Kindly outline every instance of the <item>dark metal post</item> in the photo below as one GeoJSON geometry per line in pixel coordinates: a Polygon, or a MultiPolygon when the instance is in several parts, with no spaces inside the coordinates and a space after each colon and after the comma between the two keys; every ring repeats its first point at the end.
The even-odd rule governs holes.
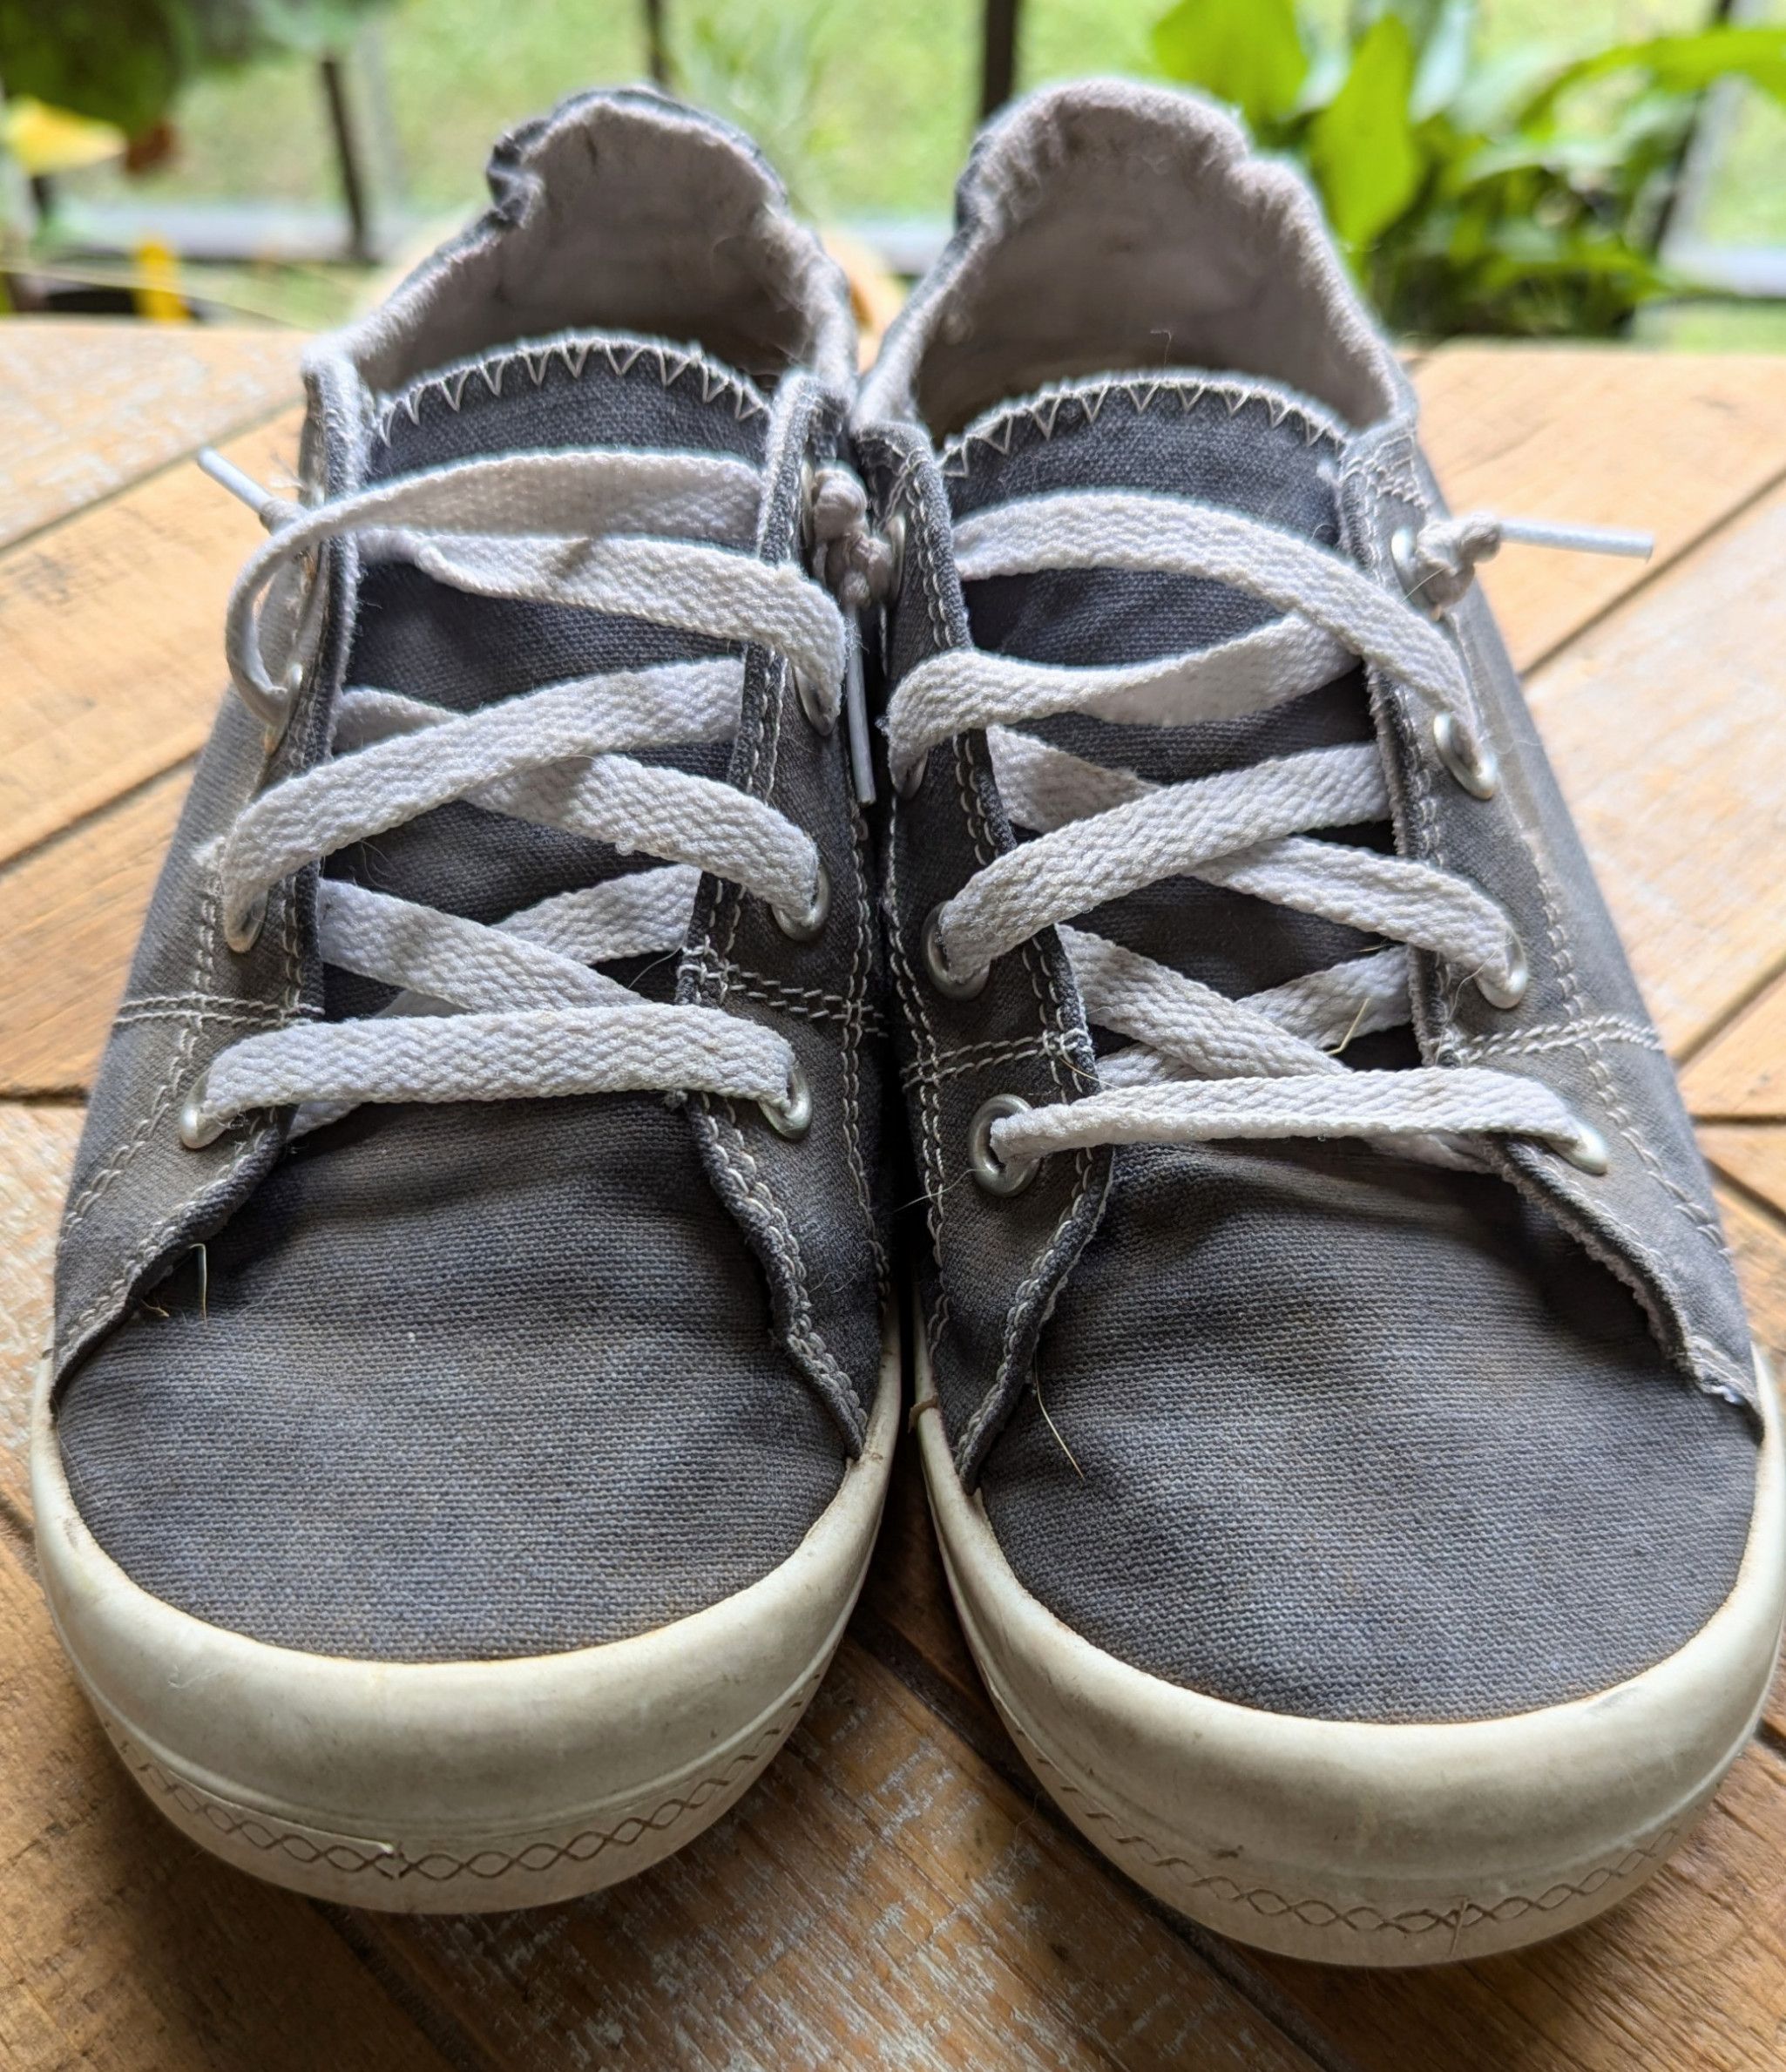
{"type": "Polygon", "coordinates": [[[348,257],[357,263],[370,263],[375,255],[369,195],[358,148],[342,61],[333,54],[321,59],[321,69],[349,229],[348,257]]]}
{"type": "Polygon", "coordinates": [[[1016,61],[1020,0],[984,0],[981,105],[981,117],[990,116],[1011,98],[1016,83],[1016,61]]]}
{"type": "Polygon", "coordinates": [[[647,66],[651,78],[660,87],[667,90],[671,85],[665,0],[644,0],[647,66]]]}
{"type": "MultiPolygon", "coordinates": [[[[1649,242],[1650,255],[1660,259],[1672,232],[1681,226],[1683,217],[1695,215],[1703,200],[1713,139],[1708,133],[1708,118],[1722,102],[1728,115],[1728,89],[1727,85],[1702,91],[1696,97],[1671,165],[1649,242]]],[[[1707,28],[1727,26],[1740,17],[1736,0],[1713,0],[1707,28]]]]}

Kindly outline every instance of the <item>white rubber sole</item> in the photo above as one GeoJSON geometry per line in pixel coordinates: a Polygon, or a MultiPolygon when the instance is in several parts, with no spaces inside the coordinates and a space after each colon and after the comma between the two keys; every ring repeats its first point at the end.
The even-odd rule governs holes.
{"type": "Polygon", "coordinates": [[[1779,1405],[1770,1376],[1759,1367],[1767,1428],[1750,1536],[1732,1595],[1690,1642],[1636,1678],[1591,1697],[1502,1719],[1416,1726],[1322,1721],[1262,1712],[1201,1695],[1139,1671],[1082,1639],[1023,1588],[1000,1551],[979,1499],[966,1496],[950,1458],[921,1331],[914,1332],[921,1445],[934,1516],[961,1622],[991,1695],[1022,1750],[1069,1818],[1131,1877],[1180,1912],[1231,1937],[1298,1958],[1348,1965],[1417,1965],[1501,1952],[1566,1931],[1611,1906],[1654,1872],[1689,1830],[1753,1731],[1771,1681],[1786,1604],[1786,1493],[1779,1405]]]}
{"type": "Polygon", "coordinates": [[[887,1485],[901,1396],[897,1326],[890,1328],[868,1439],[829,1507],[788,1559],[747,1590],[673,1625],[616,1642],[550,1656],[492,1662],[389,1664],[310,1654],[260,1642],[193,1617],[142,1590],[101,1550],[85,1527],[67,1487],[42,1378],[34,1412],[32,1480],[42,1576],[58,1634],[105,1730],[153,1803],[193,1840],[243,1870],[328,1901],[400,1912],[484,1911],[558,1901],[619,1881],[672,1853],[720,1817],[762,1771],[799,1718],[835,1651],[867,1568],[887,1485]]]}

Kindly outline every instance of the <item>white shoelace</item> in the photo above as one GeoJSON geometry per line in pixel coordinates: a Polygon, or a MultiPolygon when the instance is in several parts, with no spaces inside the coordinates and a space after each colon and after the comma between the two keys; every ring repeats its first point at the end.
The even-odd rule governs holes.
{"type": "MultiPolygon", "coordinates": [[[[770,1030],[712,1007],[646,1002],[596,968],[612,958],[681,951],[701,872],[726,878],[768,903],[788,933],[803,938],[822,923],[829,893],[814,841],[779,811],[723,782],[638,761],[638,751],[730,741],[739,724],[744,664],[734,657],[592,673],[459,714],[385,687],[350,686],[339,697],[331,758],[260,793],[240,813],[217,854],[225,934],[240,949],[255,938],[271,888],[294,870],[456,800],[662,859],[660,866],[562,894],[488,926],[337,878],[321,881],[317,909],[320,955],[331,965],[400,989],[382,1012],[355,1021],[301,1023],[230,1045],[188,1093],[182,1138],[199,1146],[248,1110],[296,1106],[304,1127],[363,1102],[492,1100],[619,1091],[697,1091],[757,1103],[784,1134],[803,1131],[811,1103],[788,1042],[770,1030]]],[[[846,661],[845,620],[829,593],[794,563],[766,563],[753,550],[765,484],[757,468],[713,454],[599,449],[497,454],[416,473],[309,508],[277,500],[214,462],[208,469],[259,507],[273,534],[242,569],[230,602],[226,642],[237,692],[276,736],[304,664],[301,565],[326,538],[354,534],[366,559],[405,560],[445,585],[481,596],[587,606],[735,643],[759,642],[786,659],[815,723],[835,723],[846,661]],[[274,685],[262,635],[278,624],[298,649],[290,678],[274,685]]]]}
{"type": "MultiPolygon", "coordinates": [[[[1433,619],[1325,547],[1234,511],[1168,495],[1069,491],[1020,498],[975,512],[955,527],[957,563],[963,582],[1050,570],[1123,569],[1215,579],[1272,605],[1282,616],[1214,648],[1107,668],[1037,664],[965,647],[933,656],[907,674],[890,701],[887,722],[892,775],[909,789],[931,748],[967,729],[984,729],[1007,816],[1034,837],[984,866],[927,918],[924,959],[941,990],[965,997],[984,985],[991,962],[1056,924],[1092,1024],[1131,1040],[1099,1061],[1099,1090],[1042,1108],[1001,1096],[976,1121],[976,1169],[1009,1192],[1051,1153],[1113,1142],[1348,1137],[1396,1142],[1419,1156],[1469,1163],[1471,1136],[1510,1134],[1539,1140],[1592,1170],[1605,1156],[1596,1133],[1539,1083],[1481,1067],[1351,1070],[1336,1054],[1351,1039],[1411,1021],[1407,947],[1432,951],[1499,1006],[1514,1005],[1526,985],[1525,956],[1505,914],[1473,884],[1419,861],[1315,838],[1309,831],[1386,821],[1390,803],[1375,743],[1316,749],[1199,780],[1163,785],[1066,753],[1013,728],[1058,714],[1162,726],[1252,714],[1313,692],[1363,660],[1377,664],[1425,702],[1459,782],[1493,785],[1463,665],[1433,619]],[[1190,875],[1385,938],[1392,946],[1238,1000],[1069,923],[1103,904],[1177,875],[1190,875]]],[[[1636,537],[1474,519],[1437,525],[1397,547],[1413,584],[1448,604],[1502,537],[1611,552],[1647,551],[1636,537]]]]}

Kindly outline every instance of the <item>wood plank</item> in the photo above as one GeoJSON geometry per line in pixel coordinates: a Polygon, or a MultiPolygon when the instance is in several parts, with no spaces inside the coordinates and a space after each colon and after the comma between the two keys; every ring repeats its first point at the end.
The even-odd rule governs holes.
{"type": "Polygon", "coordinates": [[[443,2072],[446,2063],[315,1910],[299,1899],[238,1875],[180,1836],[151,1807],[113,1756],[64,1662],[37,1586],[9,1545],[0,1544],[0,1858],[5,1863],[5,1906],[0,1908],[0,2061],[40,2072],[78,2066],[108,2072],[237,2071],[443,2072]]]}
{"type": "Polygon", "coordinates": [[[1786,1124],[1701,1126],[1699,1134],[1705,1155],[1715,1171],[1766,1202],[1777,1215],[1786,1217],[1786,1124]]]}
{"type": "Polygon", "coordinates": [[[57,1233],[83,1117],[79,1108],[0,1104],[0,1505],[10,1506],[19,1520],[29,1518],[27,1454],[30,1395],[37,1368],[51,1337],[51,1295],[57,1233]]]}
{"type": "Polygon", "coordinates": [[[1422,362],[1416,377],[1427,449],[1452,507],[1648,530],[1658,540],[1654,564],[1510,547],[1485,571],[1484,579],[1520,668],[1529,668],[1686,549],[1737,506],[1786,476],[1786,357],[1662,355],[1618,348],[1467,345],[1444,346],[1422,362]]]}
{"type": "Polygon", "coordinates": [[[446,2008],[462,2029],[515,2072],[565,2063],[761,2065],[782,2072],[830,2065],[1187,2067],[1270,2071],[1308,2062],[1073,1839],[1043,1820],[865,1651],[849,1641],[790,1747],[735,1811],[690,1848],[625,1886],[540,1915],[366,1923],[382,1959],[446,2008]]]}
{"type": "Polygon", "coordinates": [[[1448,2072],[1776,2072],[1786,2035],[1780,1981],[1786,1970],[1786,1765],[1773,1748],[1757,1744],[1739,1763],[1704,1823],[1661,1874],[1616,1910],[1570,1935],[1505,1957],[1417,1972],[1347,1972],[1271,1960],[1270,1969],[1363,2072],[1401,2072],[1411,2065],[1446,2067],[1448,2072]]]}
{"type": "MultiPolygon", "coordinates": [[[[1719,1192],[1719,1205],[1756,1342],[1768,1360],[1777,1380],[1786,1385],[1786,1222],[1750,1205],[1725,1188],[1719,1192]]],[[[1767,1718],[1781,1750],[1786,1753],[1786,1660],[1783,1660],[1770,1698],[1767,1718]]],[[[1786,1991],[1783,1991],[1783,2012],[1786,2012],[1786,1991]]]]}
{"type": "MultiPolygon", "coordinates": [[[[191,757],[207,735],[227,678],[222,658],[222,610],[236,569],[262,536],[253,514],[191,467],[179,467],[146,481],[0,556],[0,654],[5,655],[5,698],[0,707],[0,862],[4,862],[191,757]]],[[[261,481],[276,482],[294,463],[299,416],[294,410],[224,448],[261,481]]]]}
{"type": "MultiPolygon", "coordinates": [[[[1786,977],[1767,988],[1695,1056],[1682,1072],[1682,1087],[1695,1116],[1786,1123],[1786,977]]],[[[1783,762],[1782,777],[1786,779],[1786,762],[1783,762]]]]}
{"type": "Polygon", "coordinates": [[[1777,492],[1658,579],[1608,620],[1590,628],[1531,681],[1528,696],[1661,1033],[1674,1052],[1688,1048],[1742,999],[1759,976],[1786,963],[1786,814],[1781,808],[1780,710],[1786,667],[1786,493],[1777,492]]]}
{"type": "Polygon", "coordinates": [[[131,324],[111,319],[32,319],[8,322],[0,335],[0,450],[7,457],[0,477],[0,546],[67,515],[204,445],[233,435],[297,396],[303,335],[288,330],[240,326],[131,324]]]}
{"type": "Polygon", "coordinates": [[[90,1087],[160,866],[190,780],[191,766],[183,766],[51,840],[0,872],[0,1098],[90,1087]]]}

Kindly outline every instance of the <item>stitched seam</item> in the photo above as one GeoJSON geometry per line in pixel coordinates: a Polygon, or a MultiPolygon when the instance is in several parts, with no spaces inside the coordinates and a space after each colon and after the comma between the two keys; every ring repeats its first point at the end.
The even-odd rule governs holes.
{"type": "Polygon", "coordinates": [[[850,982],[851,1009],[846,1026],[842,1055],[846,1154],[862,1211],[878,1286],[883,1292],[889,1284],[890,1267],[881,1240],[868,1173],[863,1113],[860,1095],[860,1050],[869,1022],[868,979],[872,960],[872,937],[875,918],[864,863],[867,829],[854,798],[849,801],[851,841],[851,867],[856,890],[856,938],[852,951],[850,982]]]}
{"type": "MultiPolygon", "coordinates": [[[[126,1170],[147,1142],[184,1085],[200,1030],[195,1020],[184,1026],[162,1082],[136,1128],[107,1163],[97,1172],[64,1214],[63,1236],[64,1242],[75,1232],[92,1208],[126,1170]]],[[[208,994],[215,965],[217,886],[213,866],[202,864],[203,881],[198,919],[200,992],[208,994]]]]}
{"type": "Polygon", "coordinates": [[[847,1026],[860,1013],[870,1033],[881,1033],[882,1018],[869,1003],[815,987],[798,988],[724,958],[708,945],[702,945],[691,959],[718,985],[818,1023],[835,1022],[847,1026]]]}
{"type": "Polygon", "coordinates": [[[561,361],[572,380],[580,382],[592,356],[599,353],[616,379],[629,380],[640,362],[649,362],[664,389],[673,387],[693,369],[701,376],[701,403],[710,406],[728,396],[733,400],[733,416],[740,421],[767,413],[767,404],[734,376],[699,352],[679,353],[642,339],[636,343],[559,342],[536,351],[503,349],[447,375],[430,377],[402,396],[385,400],[376,410],[372,428],[373,437],[387,443],[400,415],[419,429],[423,399],[436,396],[455,415],[461,410],[466,388],[476,379],[496,398],[518,360],[524,365],[536,387],[540,385],[553,359],[561,361]]]}
{"type": "Polygon", "coordinates": [[[262,1853],[278,1852],[305,1865],[326,1861],[333,1871],[350,1876],[370,1870],[390,1879],[416,1876],[443,1884],[462,1877],[490,1879],[518,1871],[542,1873],[566,1859],[586,1863],[610,1847],[630,1849],[648,1836],[670,1832],[685,1815],[700,1811],[759,1766],[791,1730],[821,1678],[811,1675],[754,1739],[720,1770],[660,1803],[647,1816],[628,1815],[612,1830],[588,1828],[563,1843],[537,1842],[511,1855],[493,1848],[463,1859],[439,1851],[412,1858],[400,1850],[370,1852],[346,1838],[320,1847],[312,1833],[275,1826],[167,1770],[147,1756],[108,1720],[107,1730],[127,1764],[145,1786],[173,1798],[189,1817],[262,1853]]]}
{"type": "Polygon", "coordinates": [[[263,1007],[243,1012],[220,1008],[180,1008],[171,1006],[136,1006],[121,1010],[114,1019],[114,1026],[130,1026],[158,1022],[183,1022],[203,1026],[215,1024],[272,1032],[288,1025],[292,1019],[319,1019],[321,1010],[308,1006],[301,1009],[295,1019],[263,1007]]]}
{"type": "MultiPolygon", "coordinates": [[[[736,1121],[702,1100],[712,1127],[714,1146],[741,1193],[758,1208],[758,1228],[788,1278],[789,1348],[805,1351],[837,1395],[836,1407],[858,1446],[867,1428],[852,1385],[815,1330],[805,1261],[786,1212],[761,1176],[736,1121]]],[[[753,796],[766,797],[774,784],[782,716],[788,699],[790,674],[785,658],[775,654],[769,659],[771,696],[766,699],[764,722],[753,741],[741,788],[753,796]]],[[[772,437],[764,467],[765,480],[773,481],[781,464],[795,414],[791,406],[772,423],[772,437]]],[[[722,966],[730,969],[743,909],[743,894],[733,888],[721,958],[722,966]]]]}
{"type": "MultiPolygon", "coordinates": [[[[1720,1261],[1728,1256],[1715,1218],[1697,1206],[1663,1168],[1638,1131],[1600,1048],[1599,1035],[1591,1032],[1580,1047],[1609,1116],[1653,1178],[1658,1181],[1690,1226],[1708,1241],[1720,1261]]],[[[1509,812],[1532,854],[1549,934],[1568,1002],[1576,1020],[1590,1027],[1572,951],[1567,942],[1563,917],[1547,864],[1512,799],[1508,799],[1509,812]]],[[[1660,1272],[1654,1255],[1645,1249],[1644,1255],[1663,1286],[1669,1285],[1668,1276],[1660,1272]]],[[[1609,1217],[1623,1230],[1623,1220],[1609,1217]]]]}
{"type": "Polygon", "coordinates": [[[140,1007],[200,1009],[226,1011],[240,1015],[260,1014],[273,1017],[283,1012],[277,1003],[243,1000],[220,994],[194,992],[126,995],[120,1005],[120,1012],[140,1007]]]}
{"type": "Polygon", "coordinates": [[[1144,415],[1161,392],[1175,397],[1187,416],[1207,399],[1226,401],[1231,416],[1253,405],[1263,410],[1274,429],[1294,418],[1307,444],[1323,444],[1336,453],[1343,444],[1336,430],[1285,398],[1266,396],[1238,382],[1178,376],[1148,380],[1115,376],[1079,385],[1066,383],[1050,387],[1028,402],[1011,406],[970,427],[947,444],[939,460],[939,471],[945,479],[968,479],[975,446],[983,446],[1000,459],[1008,458],[1016,430],[1024,423],[1032,423],[1045,442],[1052,440],[1062,412],[1068,404],[1077,404],[1086,423],[1093,423],[1113,395],[1126,395],[1138,415],[1144,415]]]}
{"type": "MultiPolygon", "coordinates": [[[[900,805],[896,798],[890,815],[887,875],[887,939],[890,967],[907,1028],[917,1053],[917,1072],[919,1154],[924,1177],[925,1220],[933,1250],[940,1263],[942,1238],[940,1205],[944,1184],[940,1150],[940,1107],[933,1076],[924,1071],[924,1060],[937,1054],[926,1010],[900,933],[897,857],[900,805]]],[[[948,1317],[948,1296],[939,1272],[937,1295],[927,1324],[930,1344],[934,1346],[948,1317]]]]}
{"type": "Polygon", "coordinates": [[[805,1351],[838,1394],[837,1407],[858,1446],[866,1432],[866,1418],[847,1374],[816,1330],[803,1264],[797,1241],[782,1206],[763,1179],[736,1123],[714,1114],[714,1126],[731,1135],[736,1149],[730,1162],[745,1194],[759,1209],[764,1237],[788,1270],[794,1285],[790,1298],[791,1320],[787,1335],[789,1346],[805,1351]]]}
{"type": "MultiPolygon", "coordinates": [[[[899,822],[903,808],[896,789],[890,815],[887,881],[890,958],[896,983],[920,1058],[937,1055],[927,999],[907,957],[901,931],[898,887],[899,822]]],[[[940,1270],[943,1248],[943,1214],[946,1182],[941,1141],[940,1103],[933,1080],[920,1083],[920,1121],[921,1150],[926,1182],[926,1224],[940,1270]]],[[[948,629],[941,607],[934,545],[929,526],[915,522],[911,529],[917,536],[919,585],[935,652],[949,647],[948,629]]],[[[938,1270],[936,1294],[927,1322],[927,1337],[932,1347],[939,1344],[950,1317],[950,1296],[945,1276],[938,1270]]],[[[917,474],[917,458],[911,455],[903,484],[917,474]]]]}
{"type": "MultiPolygon", "coordinates": [[[[1631,1290],[1662,1339],[1688,1337],[1684,1320],[1672,1324],[1660,1311],[1655,1287],[1668,1288],[1671,1281],[1644,1240],[1602,1202],[1591,1212],[1578,1202],[1582,1221],[1575,1234],[1587,1250],[1631,1290]],[[1654,1279],[1654,1288],[1592,1229],[1593,1212],[1614,1233],[1654,1279]]],[[[1546,931],[1573,1026],[1590,1026],[1596,1018],[1587,1015],[1545,864],[1510,796],[1506,806],[1532,858],[1546,918],[1546,931]]],[[[1441,867],[1449,868],[1429,775],[1417,751],[1402,757],[1405,785],[1412,798],[1426,854],[1441,867]]],[[[1385,462],[1347,470],[1372,482],[1383,494],[1425,507],[1411,463],[1411,446],[1404,438],[1397,444],[1406,474],[1394,473],[1385,462]]],[[[1435,1042],[1442,1054],[1457,1055],[1460,1046],[1455,1013],[1440,984],[1431,988],[1435,1042]]],[[[1604,1094],[1607,1067],[1589,1038],[1581,1047],[1591,1073],[1604,1094]]],[[[1610,1111],[1623,1134],[1648,1165],[1649,1156],[1634,1135],[1613,1089],[1610,1111]]],[[[1373,572],[1381,576],[1383,568],[1373,527],[1364,530],[1373,572]]],[[[1505,1168],[1518,1185],[1530,1183],[1507,1159],[1505,1168]]],[[[1715,1371],[1728,1381],[1728,1369],[1720,1358],[1715,1371]]],[[[1402,693],[1392,693],[1396,714],[1402,713],[1402,693]]],[[[1576,1199],[1566,1182],[1556,1182],[1566,1199],[1576,1199]]],[[[1738,1383],[1735,1400],[1747,1400],[1738,1383]]]]}
{"type": "MultiPolygon", "coordinates": [[[[985,1429],[1008,1380],[1024,1307],[1052,1268],[1055,1250],[1064,1232],[1082,1205],[1089,1188],[1090,1154],[1082,1148],[1074,1154],[1075,1188],[1048,1239],[1007,1307],[998,1362],[992,1385],[965,1425],[957,1449],[957,1459],[970,1454],[985,1429]]],[[[971,769],[964,736],[954,739],[957,790],[968,820],[971,836],[982,869],[996,851],[978,794],[971,781],[971,769]]],[[[1053,975],[1033,938],[1022,945],[1020,954],[1045,1026],[1064,1035],[1064,1015],[1053,975]]],[[[1057,1047],[1050,1045],[1045,1053],[1051,1080],[1064,1100],[1070,1093],[1057,1047]]]]}
{"type": "Polygon", "coordinates": [[[1609,1016],[1536,1027],[1529,1033],[1482,1038],[1459,1037],[1452,1046],[1452,1054],[1461,1060],[1579,1048],[1588,1039],[1620,1043],[1666,1055],[1656,1033],[1616,1017],[1609,1016]]]}
{"type": "MultiPolygon", "coordinates": [[[[223,1193],[246,1158],[267,1136],[270,1126],[252,1131],[234,1149],[229,1161],[210,1185],[182,1202],[151,1229],[109,1285],[70,1324],[65,1337],[71,1343],[78,1343],[93,1320],[126,1295],[138,1275],[196,1204],[223,1193]]],[[[281,945],[285,982],[284,999],[289,1010],[295,1007],[301,995],[301,976],[296,938],[296,900],[288,884],[281,890],[281,945]]],[[[214,882],[201,898],[200,922],[202,932],[200,977],[207,981],[214,966],[214,882]]],[[[188,1055],[196,1040],[196,1025],[189,1025],[181,1042],[188,1055]]],[[[159,1113],[165,1113],[166,1103],[162,1101],[159,1113]]],[[[87,1201],[82,1213],[92,1205],[87,1201]]]]}
{"type": "MultiPolygon", "coordinates": [[[[1292,1913],[1306,1926],[1363,1933],[1390,1932],[1413,1937],[1447,1928],[1456,1934],[1485,1921],[1519,1920],[1530,1912],[1552,1913],[1574,1899],[1593,1899],[1608,1884],[1627,1879],[1668,1854],[1683,1832],[1682,1824],[1674,1821],[1641,1847],[1633,1847],[1583,1874],[1579,1882],[1560,1879],[1537,1895],[1509,1894],[1488,1903],[1462,1896],[1450,1909],[1416,1908],[1389,1915],[1365,1902],[1343,1909],[1313,1896],[1293,1899],[1266,1886],[1246,1887],[1223,1873],[1203,1873],[1184,1881],[1189,1889],[1207,1893],[1224,1904],[1241,1906],[1268,1919],[1292,1913]]],[[[1052,1779],[1051,1789],[1078,1802],[1082,1817],[1107,1831],[1113,1845],[1140,1856],[1157,1870],[1196,1870],[1191,1859],[1159,1851],[1145,1836],[1126,1831],[1112,1811],[1066,1776],[1000,1703],[998,1710],[1029,1758],[1052,1779]]]]}
{"type": "Polygon", "coordinates": [[[986,1043],[933,1053],[931,1061],[917,1060],[902,1073],[902,1084],[910,1089],[925,1080],[940,1082],[951,1078],[968,1075],[993,1064],[1036,1061],[1050,1055],[1072,1057],[1070,1039],[1051,1029],[1036,1039],[1018,1039],[999,1043],[986,1043]]]}

